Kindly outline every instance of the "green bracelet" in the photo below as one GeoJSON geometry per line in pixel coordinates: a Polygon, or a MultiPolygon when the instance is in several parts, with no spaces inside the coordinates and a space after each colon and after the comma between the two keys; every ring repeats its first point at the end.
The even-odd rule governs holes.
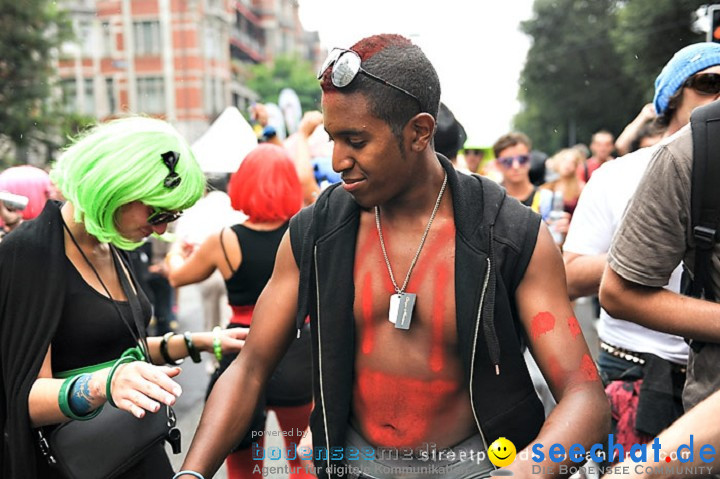
{"type": "Polygon", "coordinates": [[[220,335],[221,333],[221,329],[219,326],[215,326],[212,331],[213,335],[213,346],[214,354],[217,360],[220,361],[222,360],[222,348],[220,335]]]}
{"type": "Polygon", "coordinates": [[[64,380],[59,391],[58,397],[58,401],[61,412],[67,417],[73,420],[82,421],[91,419],[97,416],[102,411],[102,406],[85,415],[78,415],[73,412],[69,404],[68,396],[73,386],[81,375],[75,375],[64,380]]]}
{"type": "Polygon", "coordinates": [[[117,409],[117,405],[113,402],[111,389],[113,376],[120,365],[140,360],[144,360],[144,357],[141,351],[137,348],[130,348],[124,352],[121,356],[113,365],[108,375],[106,383],[106,402],[117,409]]]}
{"type": "Polygon", "coordinates": [[[183,335],[188,351],[190,357],[194,363],[200,363],[202,359],[201,358],[200,353],[194,345],[192,339],[192,335],[189,331],[185,331],[183,335]]]}

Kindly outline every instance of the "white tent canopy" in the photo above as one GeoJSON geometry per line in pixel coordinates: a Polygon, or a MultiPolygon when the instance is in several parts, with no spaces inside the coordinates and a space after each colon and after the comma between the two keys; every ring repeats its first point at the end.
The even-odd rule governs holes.
{"type": "Polygon", "coordinates": [[[193,152],[203,171],[207,173],[234,173],[246,155],[257,146],[257,138],[252,128],[235,106],[229,106],[223,112],[209,128],[191,147],[193,152]]]}

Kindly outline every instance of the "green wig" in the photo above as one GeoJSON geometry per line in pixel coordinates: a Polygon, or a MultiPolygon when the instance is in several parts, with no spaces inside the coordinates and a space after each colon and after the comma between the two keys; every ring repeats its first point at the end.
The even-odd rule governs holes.
{"type": "Polygon", "coordinates": [[[135,116],[116,120],[96,126],[75,140],[57,161],[51,173],[51,178],[65,197],[75,207],[75,220],[84,223],[86,230],[100,241],[113,244],[124,249],[134,249],[140,245],[121,236],[116,228],[115,217],[118,208],[136,200],[152,207],[169,210],[185,210],[201,198],[205,189],[205,177],[185,140],[169,123],[156,119],[135,116]],[[180,180],[176,187],[169,188],[164,184],[171,172],[162,156],[170,150],[180,155],[174,170],[180,180]]]}

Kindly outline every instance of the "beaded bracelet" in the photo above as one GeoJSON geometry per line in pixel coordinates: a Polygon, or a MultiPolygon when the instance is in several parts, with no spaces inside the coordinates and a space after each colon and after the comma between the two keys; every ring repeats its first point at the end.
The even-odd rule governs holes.
{"type": "Polygon", "coordinates": [[[190,357],[194,363],[200,363],[202,359],[201,358],[199,350],[194,346],[192,339],[192,335],[189,331],[185,331],[183,335],[188,351],[190,357]]]}
{"type": "Polygon", "coordinates": [[[213,335],[213,348],[214,354],[217,360],[220,361],[222,360],[222,349],[220,333],[221,335],[221,329],[219,326],[215,326],[212,331],[213,335]]]}
{"type": "Polygon", "coordinates": [[[167,364],[175,366],[182,364],[185,358],[181,358],[177,360],[174,360],[170,357],[168,349],[168,343],[171,338],[176,334],[172,331],[164,334],[160,343],[160,351],[164,361],[167,364]]]}
{"type": "Polygon", "coordinates": [[[68,377],[62,384],[58,396],[58,401],[61,412],[67,417],[73,420],[83,421],[91,419],[97,416],[101,412],[103,405],[85,415],[77,415],[72,409],[69,404],[69,396],[75,383],[82,375],[68,377]]]}
{"type": "Polygon", "coordinates": [[[174,475],[172,479],[178,479],[182,476],[185,475],[189,475],[194,477],[198,479],[205,479],[204,476],[197,472],[189,470],[182,470],[184,471],[180,471],[174,475]]]}

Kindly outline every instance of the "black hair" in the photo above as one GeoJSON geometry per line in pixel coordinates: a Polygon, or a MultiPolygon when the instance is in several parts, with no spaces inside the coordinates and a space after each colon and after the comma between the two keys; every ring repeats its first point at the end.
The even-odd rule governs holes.
{"type": "Polygon", "coordinates": [[[398,140],[402,141],[402,130],[411,118],[422,111],[428,113],[437,120],[440,101],[440,82],[436,71],[421,49],[406,38],[399,35],[383,34],[364,38],[350,48],[361,56],[363,69],[384,80],[406,90],[416,96],[420,103],[404,93],[362,74],[358,74],[349,86],[339,89],[334,87],[330,79],[332,67],[327,70],[322,78],[321,85],[324,92],[361,93],[367,100],[371,114],[387,123],[398,140]]]}

